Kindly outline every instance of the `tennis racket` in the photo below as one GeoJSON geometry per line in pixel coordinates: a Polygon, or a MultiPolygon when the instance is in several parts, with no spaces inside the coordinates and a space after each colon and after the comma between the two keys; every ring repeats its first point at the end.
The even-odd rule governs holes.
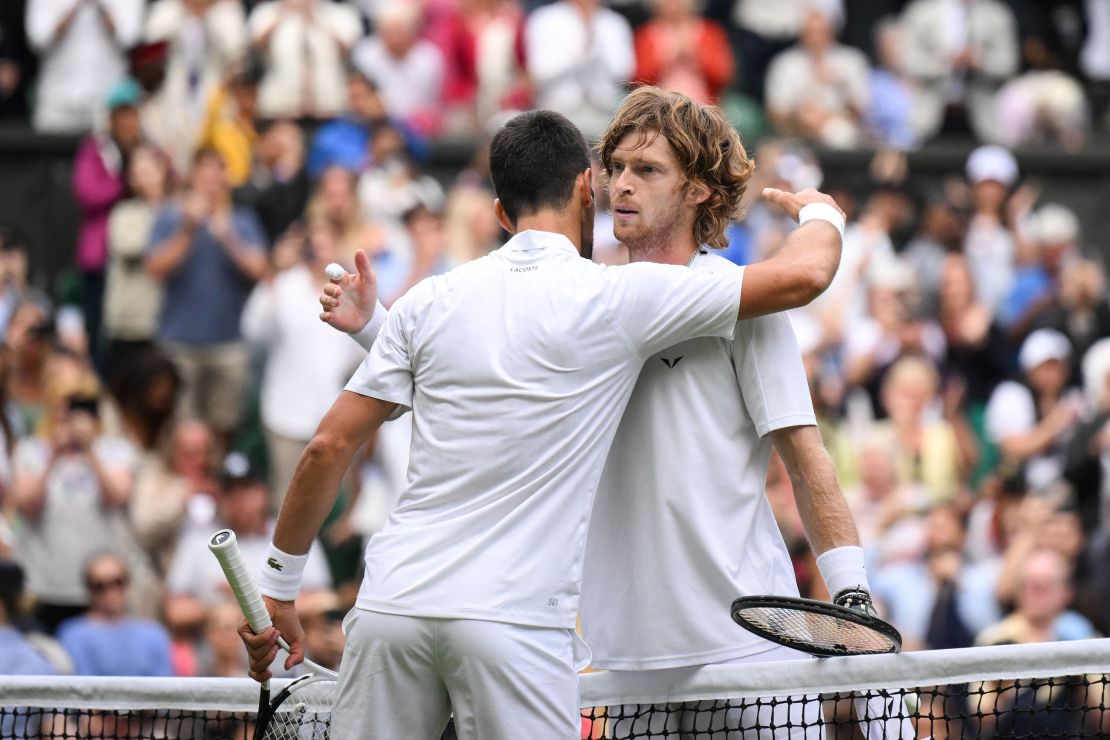
{"type": "MultiPolygon", "coordinates": [[[[253,740],[327,740],[329,732],[331,707],[336,693],[338,674],[307,659],[303,663],[311,672],[292,681],[271,698],[269,681],[262,682],[253,740]]],[[[255,583],[249,572],[240,552],[234,532],[228,528],[213,534],[208,546],[219,562],[242,611],[253,631],[258,634],[272,625],[271,619],[255,583]]],[[[278,637],[278,645],[288,653],[289,646],[283,637],[278,637]]]]}
{"type": "Polygon", "coordinates": [[[732,602],[731,614],[734,621],[742,627],[765,639],[815,656],[826,657],[900,652],[902,637],[893,626],[874,615],[836,604],[802,598],[778,596],[744,596],[732,602]]]}

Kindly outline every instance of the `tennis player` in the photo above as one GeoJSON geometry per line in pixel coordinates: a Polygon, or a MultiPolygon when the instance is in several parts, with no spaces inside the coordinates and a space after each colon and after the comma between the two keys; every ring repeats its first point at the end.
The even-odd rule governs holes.
{"type": "MultiPolygon", "coordinates": [[[[840,234],[829,222],[843,220],[831,199],[821,193],[767,193],[796,216],[806,203],[825,203],[831,212],[800,229],[774,259],[742,270],[726,263],[711,271],[647,263],[609,269],[583,259],[591,249],[593,198],[588,152],[580,133],[559,114],[533,111],[513,119],[492,140],[490,158],[499,222],[515,235],[501,250],[413,287],[390,311],[368,357],[324,420],[302,457],[286,498],[260,585],[275,624],[293,646],[287,667],[302,659],[302,638],[292,605],[303,555],[334,500],[336,488],[355,451],[384,420],[411,407],[414,415],[408,485],[386,525],[366,546],[366,574],[355,608],[347,619],[347,641],[332,726],[336,738],[439,738],[452,709],[459,738],[573,738],[578,732],[577,671],[589,660],[574,630],[582,559],[591,506],[606,453],[645,359],[678,342],[698,336],[732,337],[738,318],[805,304],[828,285],[838,262],[840,234]]],[[[253,677],[264,679],[276,651],[272,629],[256,637],[244,626],[240,631],[251,652],[253,677]]]]}
{"type": "MultiPolygon", "coordinates": [[[[800,515],[826,586],[836,603],[870,611],[871,601],[858,534],[817,427],[802,359],[789,319],[780,313],[739,321],[733,338],[707,337],[691,339],[648,358],[617,431],[600,483],[584,560],[581,607],[582,633],[593,651],[593,666],[618,671],[651,671],[662,682],[679,680],[701,665],[808,658],[805,654],[774,644],[738,628],[731,620],[729,605],[738,595],[799,595],[793,567],[764,491],[771,446],[779,452],[789,473],[800,515]]],[[[639,88],[626,98],[598,145],[613,208],[614,236],[628,248],[631,261],[684,265],[693,272],[719,270],[726,261],[709,250],[728,246],[724,230],[740,213],[740,201],[753,168],[735,131],[718,110],[657,88],[639,88]],[[690,193],[710,193],[708,198],[691,198],[690,193]]],[[[757,725],[755,714],[750,718],[703,713],[694,705],[667,713],[655,712],[636,721],[636,736],[722,737],[722,729],[757,725]]],[[[784,703],[777,704],[772,724],[793,723],[797,729],[767,735],[820,738],[819,704],[784,703]]]]}

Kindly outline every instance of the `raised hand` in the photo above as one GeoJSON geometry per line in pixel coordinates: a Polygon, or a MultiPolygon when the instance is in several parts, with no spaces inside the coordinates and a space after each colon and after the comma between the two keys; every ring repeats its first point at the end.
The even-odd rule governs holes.
{"type": "Polygon", "coordinates": [[[774,188],[764,188],[761,195],[765,200],[778,206],[796,221],[799,217],[799,213],[804,206],[814,203],[824,203],[832,206],[843,216],[845,215],[831,196],[811,188],[796,193],[792,193],[774,188]]]}
{"type": "Polygon", "coordinates": [[[338,279],[329,280],[325,286],[319,300],[323,310],[319,315],[322,321],[341,331],[352,333],[360,331],[366,324],[373,314],[377,299],[376,278],[371,268],[370,261],[364,250],[358,250],[355,254],[356,273],[349,273],[338,279]]]}

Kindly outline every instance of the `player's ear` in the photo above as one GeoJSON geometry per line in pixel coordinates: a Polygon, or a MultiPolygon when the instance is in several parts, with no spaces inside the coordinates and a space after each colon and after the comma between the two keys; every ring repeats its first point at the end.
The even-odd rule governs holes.
{"type": "Polygon", "coordinates": [[[686,193],[686,198],[687,202],[693,205],[699,205],[705,202],[710,196],[710,192],[709,187],[700,181],[696,181],[688,185],[686,193]]]}
{"type": "Polygon", "coordinates": [[[576,185],[581,188],[580,196],[583,207],[587,208],[592,205],[595,196],[593,188],[593,172],[592,167],[586,169],[578,176],[576,185]]]}
{"type": "Polygon", "coordinates": [[[499,199],[495,199],[494,203],[495,217],[502,228],[509,234],[515,234],[515,226],[512,222],[499,199]]]}

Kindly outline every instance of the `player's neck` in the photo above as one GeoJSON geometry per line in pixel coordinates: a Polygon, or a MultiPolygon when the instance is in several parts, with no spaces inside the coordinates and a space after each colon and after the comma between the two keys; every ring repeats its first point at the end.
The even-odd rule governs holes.
{"type": "Polygon", "coordinates": [[[630,262],[650,262],[662,264],[687,265],[691,260],[693,254],[699,247],[690,233],[684,238],[672,239],[649,238],[635,243],[626,243],[629,253],[630,262]]]}
{"type": "Polygon", "coordinates": [[[518,234],[528,230],[532,230],[560,234],[566,237],[580,253],[582,246],[582,220],[575,214],[570,215],[546,210],[526,215],[521,215],[516,221],[514,233],[518,234]]]}

